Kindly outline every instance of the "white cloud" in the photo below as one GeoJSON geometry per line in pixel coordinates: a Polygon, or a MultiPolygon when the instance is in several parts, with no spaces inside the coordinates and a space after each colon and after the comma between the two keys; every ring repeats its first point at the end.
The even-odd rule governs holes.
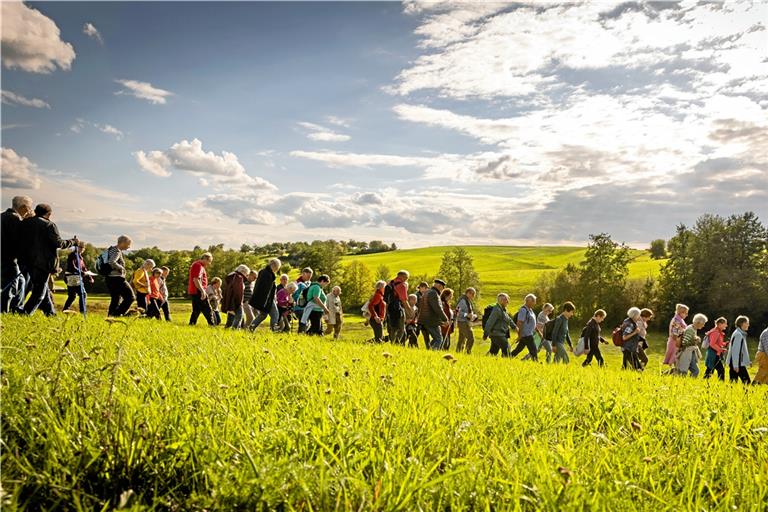
{"type": "Polygon", "coordinates": [[[124,80],[114,80],[126,88],[115,92],[116,95],[129,95],[137,98],[146,100],[153,104],[165,104],[168,97],[173,96],[172,92],[152,86],[150,83],[133,80],[124,80]]]}
{"type": "Polygon", "coordinates": [[[54,22],[39,11],[31,8],[19,1],[3,1],[2,6],[2,28],[0,37],[2,41],[2,60],[5,67],[11,69],[17,68],[28,72],[41,73],[49,73],[59,68],[63,70],[69,70],[76,54],[71,44],[65,42],[60,39],[60,30],[54,22]]]}
{"type": "Polygon", "coordinates": [[[351,128],[351,121],[347,119],[335,116],[330,115],[326,117],[326,121],[330,124],[341,127],[346,128],[351,128]]]}
{"type": "Polygon", "coordinates": [[[211,182],[215,185],[225,185],[250,186],[266,190],[276,190],[276,186],[261,178],[248,175],[235,154],[224,150],[218,155],[211,151],[207,152],[203,150],[202,143],[198,138],[190,141],[184,140],[172,145],[168,150],[147,152],[141,151],[134,152],[134,156],[142,169],[157,176],[164,177],[170,176],[173,169],[187,172],[199,178],[204,179],[206,184],[211,182]]]}
{"type": "Polygon", "coordinates": [[[28,98],[6,90],[1,90],[2,104],[14,105],[18,105],[36,108],[45,108],[50,109],[50,105],[43,100],[35,98],[28,98]]]}
{"type": "Polygon", "coordinates": [[[327,142],[344,142],[349,140],[352,138],[347,135],[338,133],[326,127],[312,123],[306,122],[299,122],[298,125],[308,131],[307,137],[312,140],[327,142]]]}
{"type": "Polygon", "coordinates": [[[99,42],[102,46],[104,42],[101,34],[95,26],[92,23],[88,22],[83,25],[83,33],[99,42]]]}
{"type": "Polygon", "coordinates": [[[415,157],[395,155],[377,154],[363,154],[357,153],[324,151],[318,152],[297,150],[290,153],[290,156],[323,162],[333,167],[353,167],[368,168],[376,166],[401,167],[413,166],[414,167],[425,167],[434,162],[434,158],[424,157],[415,157]]]}
{"type": "Polygon", "coordinates": [[[75,123],[70,126],[70,131],[80,134],[85,127],[92,127],[103,133],[114,136],[116,140],[122,140],[125,134],[117,128],[109,124],[104,124],[91,122],[82,118],[77,118],[75,123]]]}
{"type": "Polygon", "coordinates": [[[32,162],[27,158],[16,153],[13,149],[4,147],[1,149],[2,157],[2,164],[0,167],[2,170],[2,186],[6,188],[31,189],[38,189],[41,182],[38,173],[37,165],[32,162]]]}

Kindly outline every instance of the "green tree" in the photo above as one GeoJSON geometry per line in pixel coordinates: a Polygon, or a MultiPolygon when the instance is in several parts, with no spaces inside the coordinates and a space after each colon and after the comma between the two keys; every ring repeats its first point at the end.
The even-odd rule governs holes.
{"type": "Polygon", "coordinates": [[[373,286],[374,282],[370,271],[364,263],[357,261],[353,261],[342,267],[340,282],[339,284],[342,289],[342,302],[346,311],[358,313],[361,306],[369,299],[373,292],[373,286]]]}
{"type": "Polygon", "coordinates": [[[651,242],[649,249],[650,255],[652,259],[662,259],[666,257],[666,244],[665,240],[661,239],[656,239],[651,242]]]}
{"type": "Polygon", "coordinates": [[[471,286],[479,290],[480,282],[478,275],[473,264],[473,258],[465,248],[461,247],[456,247],[444,253],[438,273],[438,277],[442,278],[446,282],[448,287],[454,289],[455,293],[459,295],[463,293],[465,289],[471,286]]]}
{"type": "Polygon", "coordinates": [[[376,276],[376,280],[382,280],[386,282],[392,279],[393,276],[390,275],[390,270],[388,266],[382,264],[377,267],[376,276]]]}

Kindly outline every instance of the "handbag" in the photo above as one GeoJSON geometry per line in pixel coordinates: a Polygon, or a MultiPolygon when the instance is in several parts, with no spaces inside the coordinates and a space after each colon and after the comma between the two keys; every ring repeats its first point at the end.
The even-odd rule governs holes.
{"type": "Polygon", "coordinates": [[[77,274],[69,274],[65,276],[66,283],[68,287],[79,287],[81,284],[81,276],[77,274]]]}
{"type": "Polygon", "coordinates": [[[589,351],[585,349],[585,341],[584,337],[580,337],[574,349],[574,355],[579,356],[586,354],[589,351]]]}

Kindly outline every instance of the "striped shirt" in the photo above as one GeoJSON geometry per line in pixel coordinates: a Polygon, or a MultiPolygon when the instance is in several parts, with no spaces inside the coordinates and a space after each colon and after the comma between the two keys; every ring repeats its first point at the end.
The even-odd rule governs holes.
{"type": "Polygon", "coordinates": [[[244,304],[248,304],[253,294],[254,289],[255,281],[250,281],[246,280],[244,284],[244,288],[243,301],[244,304]]]}
{"type": "Polygon", "coordinates": [[[112,269],[109,275],[111,277],[125,277],[126,273],[125,262],[122,251],[116,246],[112,246],[108,248],[108,262],[112,268],[112,269]]]}

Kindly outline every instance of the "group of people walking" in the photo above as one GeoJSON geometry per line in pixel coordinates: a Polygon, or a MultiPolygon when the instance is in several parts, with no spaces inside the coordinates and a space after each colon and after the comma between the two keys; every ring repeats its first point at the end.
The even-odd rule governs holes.
{"type": "MultiPolygon", "coordinates": [[[[458,297],[443,279],[419,283],[414,294],[409,294],[409,272],[401,269],[391,281],[378,280],[362,312],[373,333],[372,342],[388,342],[416,347],[422,335],[426,349],[448,350],[456,337],[456,351],[471,353],[475,343],[473,324],[480,319],[484,340],[491,340],[488,354],[514,358],[525,350],[524,360],[538,361],[543,348],[546,362],[569,363],[569,350],[576,355],[587,355],[582,365],[605,365],[600,346],[608,342],[600,335],[607,313],[599,308],[584,326],[575,348],[571,339],[569,322],[577,308],[571,302],[563,303],[554,319],[555,307],[548,303],[536,314],[537,297],[529,293],[513,316],[508,312],[510,297],[504,292],[479,315],[475,310],[476,289],[469,287],[458,297]],[[512,332],[516,339],[512,348],[512,332]]],[[[39,203],[33,210],[31,198],[17,195],[2,216],[2,311],[29,315],[39,309],[48,316],[56,313],[52,295],[54,275],[60,273],[58,250],[72,248],[63,270],[68,293],[64,308],[69,309],[78,298],[81,313],[86,309],[85,281],[101,274],[110,293],[108,316],[123,316],[133,311],[151,318],[171,320],[167,280],[170,270],[148,259],[129,276],[123,253],[131,247],[131,238],[122,235],[96,259],[95,273],[90,271],[82,257],[85,244],[76,238],[62,239],[52,218],[51,206],[39,203]]],[[[209,278],[207,271],[214,257],[206,252],[190,266],[187,291],[193,307],[188,323],[195,326],[201,314],[210,326],[220,325],[226,313],[225,328],[255,330],[269,317],[269,328],[275,332],[290,331],[295,321],[301,333],[339,337],[344,320],[340,286],[328,289],[332,280],[325,273],[315,278],[312,268],[304,268],[293,282],[286,273],[277,277],[283,263],[275,257],[259,270],[241,264],[223,278],[209,278]]],[[[686,322],[690,308],[679,303],[670,324],[664,363],[670,366],[670,374],[699,376],[699,361],[705,363],[705,379],[715,374],[723,381],[728,367],[730,381],[768,383],[768,328],[760,334],[756,358],[759,370],[752,380],[749,375],[750,359],[747,339],[749,317],[737,316],[732,334],[727,338],[728,319],[720,316],[709,330],[704,330],[709,320],[703,313],[694,315],[689,326],[686,322]]],[[[612,331],[612,343],[621,348],[624,368],[642,371],[648,363],[647,328],[654,315],[652,309],[631,307],[622,323],[612,331]]]]}

